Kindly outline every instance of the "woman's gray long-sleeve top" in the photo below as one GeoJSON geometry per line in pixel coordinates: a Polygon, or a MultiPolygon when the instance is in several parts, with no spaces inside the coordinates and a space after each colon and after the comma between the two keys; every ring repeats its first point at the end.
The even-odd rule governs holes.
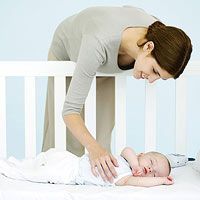
{"type": "Polygon", "coordinates": [[[56,29],[50,49],[58,60],[70,60],[77,63],[65,100],[63,110],[63,116],[72,113],[80,113],[90,89],[92,81],[95,76],[96,72],[111,73],[119,73],[124,71],[118,66],[118,55],[121,39],[122,32],[128,27],[147,27],[158,19],[148,14],[144,10],[130,6],[124,6],[122,7],[94,7],[88,8],[64,20],[56,29]]]}

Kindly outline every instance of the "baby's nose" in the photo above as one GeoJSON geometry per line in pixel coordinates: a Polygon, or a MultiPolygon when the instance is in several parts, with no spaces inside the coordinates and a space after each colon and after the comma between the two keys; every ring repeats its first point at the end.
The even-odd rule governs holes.
{"type": "Polygon", "coordinates": [[[152,168],[150,167],[148,167],[148,172],[151,173],[152,172],[152,168]]]}

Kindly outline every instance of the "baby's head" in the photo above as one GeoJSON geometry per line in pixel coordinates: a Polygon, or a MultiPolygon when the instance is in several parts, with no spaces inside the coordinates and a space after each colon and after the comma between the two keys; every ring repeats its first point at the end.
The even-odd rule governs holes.
{"type": "Polygon", "coordinates": [[[138,161],[140,166],[142,167],[143,171],[143,172],[141,176],[146,177],[166,177],[170,174],[171,170],[171,167],[169,162],[165,155],[162,154],[158,152],[149,152],[145,153],[142,153],[138,155],[138,161]]]}

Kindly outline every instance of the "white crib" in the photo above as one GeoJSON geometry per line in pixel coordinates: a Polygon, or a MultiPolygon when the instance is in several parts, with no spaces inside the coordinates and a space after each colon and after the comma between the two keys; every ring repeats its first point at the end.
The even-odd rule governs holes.
{"type": "MultiPolygon", "coordinates": [[[[65,76],[72,76],[76,64],[70,61],[66,62],[56,62],[52,61],[46,62],[25,62],[0,62],[0,111],[0,128],[1,132],[0,137],[0,157],[6,157],[6,115],[5,78],[9,76],[23,76],[25,80],[25,157],[32,157],[36,155],[36,117],[35,78],[38,76],[55,76],[55,146],[58,148],[65,149],[66,133],[65,125],[61,115],[65,94],[65,76]]],[[[184,73],[185,74],[176,80],[176,153],[186,153],[185,129],[186,111],[186,89],[187,75],[200,75],[200,62],[191,62],[184,73]]],[[[118,154],[126,144],[126,134],[123,133],[126,128],[126,76],[131,76],[132,69],[121,74],[107,74],[97,73],[97,76],[115,76],[115,101],[116,99],[115,108],[115,118],[116,122],[115,128],[116,134],[115,145],[118,154]]],[[[156,101],[155,84],[150,84],[146,81],[145,128],[145,151],[155,150],[156,142],[156,101]]],[[[95,138],[96,128],[96,82],[94,78],[87,100],[86,98],[85,111],[85,123],[89,130],[95,138]]]]}
{"type": "MultiPolygon", "coordinates": [[[[9,76],[23,76],[25,81],[25,157],[30,158],[36,156],[36,118],[35,77],[40,76],[54,76],[55,98],[55,148],[65,149],[66,143],[66,128],[62,118],[62,110],[65,97],[65,76],[72,76],[76,64],[70,61],[64,62],[57,62],[53,61],[43,62],[34,61],[12,62],[0,62],[0,157],[4,158],[7,157],[6,136],[6,90],[5,79],[9,76]]],[[[187,75],[200,75],[200,62],[190,62],[186,68],[183,76],[176,80],[176,153],[186,154],[186,126],[185,128],[186,120],[186,93],[187,75]]],[[[97,73],[97,76],[115,76],[115,144],[116,154],[119,154],[121,150],[126,144],[126,134],[124,134],[126,127],[126,76],[132,76],[132,70],[130,70],[120,74],[107,74],[97,73]]],[[[145,151],[156,150],[156,93],[155,89],[156,83],[150,84],[146,81],[145,88],[145,145],[145,151]]],[[[96,79],[94,79],[85,104],[85,122],[87,127],[95,138],[96,126],[96,79]]],[[[109,194],[107,199],[113,198],[109,194]]],[[[144,199],[136,195],[137,199],[144,199]]],[[[121,193],[124,189],[120,189],[121,193]]],[[[155,191],[154,189],[148,191],[155,191]]]]}

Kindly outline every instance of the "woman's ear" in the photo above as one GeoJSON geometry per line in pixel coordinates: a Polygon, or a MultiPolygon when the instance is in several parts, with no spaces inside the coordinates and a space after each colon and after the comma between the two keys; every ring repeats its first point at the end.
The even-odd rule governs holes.
{"type": "Polygon", "coordinates": [[[154,43],[152,41],[148,41],[148,43],[147,41],[143,47],[143,51],[147,52],[148,54],[151,53],[154,48],[154,43]]]}

